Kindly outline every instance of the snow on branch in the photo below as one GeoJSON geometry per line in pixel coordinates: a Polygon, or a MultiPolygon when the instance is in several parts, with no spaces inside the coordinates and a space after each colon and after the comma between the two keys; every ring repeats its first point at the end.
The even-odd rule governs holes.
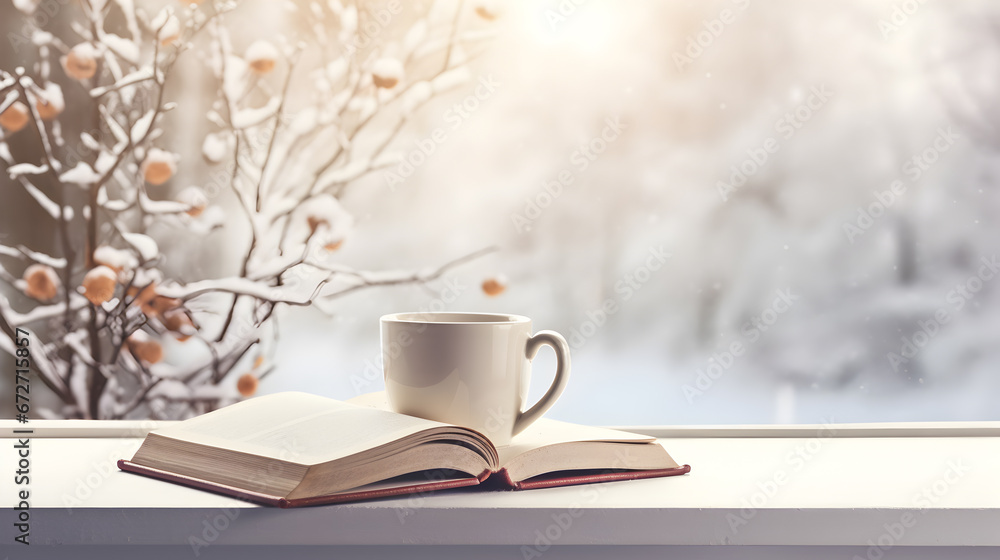
{"type": "Polygon", "coordinates": [[[39,28],[31,15],[38,2],[18,1],[26,15],[13,24],[30,30],[37,53],[31,66],[0,74],[0,156],[8,176],[20,184],[54,222],[56,244],[43,250],[0,244],[0,258],[24,267],[19,278],[0,265],[0,280],[23,296],[11,301],[0,295],[0,350],[12,351],[8,330],[31,327],[39,340],[35,359],[46,386],[63,402],[58,414],[84,418],[181,417],[202,413],[254,393],[257,380],[272,370],[279,309],[290,306],[314,306],[325,312],[335,299],[369,288],[433,282],[449,270],[494,249],[478,251],[438,266],[412,271],[361,271],[342,261],[337,250],[353,239],[355,219],[340,199],[344,189],[396,160],[386,150],[405,134],[413,112],[469,79],[467,47],[491,36],[494,15],[458,5],[383,26],[375,38],[364,28],[365,8],[352,3],[308,4],[270,19],[265,33],[246,26],[229,14],[255,6],[222,0],[164,7],[150,14],[129,0],[64,5],[70,31],[63,38],[39,28]],[[203,94],[186,89],[183,77],[206,66],[215,82],[203,121],[194,127],[187,96],[203,94]],[[223,244],[227,251],[239,251],[237,264],[221,278],[205,278],[195,266],[206,244],[223,244]],[[250,233],[240,239],[209,234],[239,219],[250,233]],[[9,149],[13,140],[30,146],[35,159],[20,162],[9,149]],[[65,138],[63,130],[77,130],[80,115],[93,127],[65,138]],[[295,40],[281,31],[295,30],[295,40]]]}

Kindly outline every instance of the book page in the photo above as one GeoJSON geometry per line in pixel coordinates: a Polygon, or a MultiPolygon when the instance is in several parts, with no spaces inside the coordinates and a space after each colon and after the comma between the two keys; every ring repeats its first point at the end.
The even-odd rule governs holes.
{"type": "Polygon", "coordinates": [[[306,393],[286,392],[250,399],[154,432],[165,437],[302,464],[315,464],[354,455],[407,437],[424,430],[447,425],[431,421],[358,406],[306,393]]]}
{"type": "MultiPolygon", "coordinates": [[[[543,418],[538,420],[512,439],[511,444],[505,447],[498,447],[501,466],[505,465],[515,457],[537,448],[563,443],[586,442],[645,443],[657,441],[655,437],[605,428],[580,425],[543,418]]],[[[379,391],[361,395],[350,399],[349,403],[381,410],[390,410],[387,392],[379,391]]]]}
{"type": "Polygon", "coordinates": [[[531,425],[513,438],[509,446],[497,448],[500,455],[500,464],[505,465],[515,457],[531,450],[560,443],[591,442],[645,443],[652,442],[657,439],[649,436],[605,428],[580,425],[542,418],[531,425]]]}

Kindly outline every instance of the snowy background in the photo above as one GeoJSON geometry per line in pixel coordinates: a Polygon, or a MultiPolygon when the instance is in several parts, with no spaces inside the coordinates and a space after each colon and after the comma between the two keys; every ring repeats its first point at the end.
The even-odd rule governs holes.
{"type": "MultiPolygon", "coordinates": [[[[374,174],[345,193],[341,201],[355,219],[355,230],[337,254],[342,263],[369,269],[409,269],[441,263],[493,244],[501,249],[425,286],[376,289],[338,300],[331,317],[316,310],[288,310],[281,315],[277,371],[262,381],[260,391],[305,390],[341,399],[381,388],[378,317],[384,313],[424,309],[509,312],[532,316],[535,328],[561,331],[573,344],[572,382],[550,414],[559,419],[600,424],[643,424],[998,420],[1000,332],[998,193],[1000,134],[997,130],[1000,46],[1000,9],[989,2],[803,2],[799,1],[627,2],[593,0],[571,10],[572,2],[522,2],[501,8],[491,46],[475,63],[472,80],[425,107],[394,148],[417,165],[374,174]],[[487,297],[480,284],[500,277],[508,288],[499,296],[487,297]]],[[[198,237],[160,241],[168,257],[210,277],[238,267],[245,232],[235,223],[213,234],[226,243],[202,243],[198,237]]],[[[194,109],[170,133],[169,148],[195,163],[204,133],[194,109]]],[[[31,217],[13,202],[0,204],[0,233],[39,239],[52,232],[32,230],[31,217]]],[[[244,27],[247,43],[279,26],[284,10],[263,2],[244,27]]],[[[531,395],[539,397],[551,378],[551,355],[537,358],[531,395]]],[[[172,189],[199,183],[203,168],[182,165],[172,189]]],[[[181,87],[195,108],[201,93],[195,73],[181,87]]],[[[6,36],[16,24],[10,4],[2,5],[0,25],[6,36]]],[[[0,53],[4,69],[17,65],[18,55],[5,47],[0,53]]],[[[184,360],[184,345],[171,344],[167,359],[184,360]]],[[[406,3],[403,20],[423,9],[406,3]]]]}

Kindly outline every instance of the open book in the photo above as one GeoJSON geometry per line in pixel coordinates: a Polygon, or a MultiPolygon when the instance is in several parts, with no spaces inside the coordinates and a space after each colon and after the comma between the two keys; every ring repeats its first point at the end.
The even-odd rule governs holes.
{"type": "Polygon", "coordinates": [[[377,400],[368,399],[368,406],[343,402],[309,394],[288,392],[254,398],[149,433],[132,459],[118,461],[120,469],[269,505],[288,507],[344,502],[475,485],[495,475],[504,487],[523,489],[685,474],[691,467],[678,465],[653,437],[619,431],[575,425],[546,419],[539,420],[513,439],[510,445],[498,449],[483,435],[473,430],[382,410],[377,400]]]}

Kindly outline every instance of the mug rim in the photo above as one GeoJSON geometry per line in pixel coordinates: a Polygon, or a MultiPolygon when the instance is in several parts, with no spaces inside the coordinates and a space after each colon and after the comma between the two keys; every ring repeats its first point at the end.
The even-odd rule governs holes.
{"type": "Polygon", "coordinates": [[[425,312],[403,312],[384,315],[379,319],[383,323],[417,324],[440,325],[492,325],[504,325],[527,324],[531,322],[530,318],[520,315],[504,313],[431,311],[425,312]],[[482,318],[481,320],[470,320],[475,317],[482,318]]]}

